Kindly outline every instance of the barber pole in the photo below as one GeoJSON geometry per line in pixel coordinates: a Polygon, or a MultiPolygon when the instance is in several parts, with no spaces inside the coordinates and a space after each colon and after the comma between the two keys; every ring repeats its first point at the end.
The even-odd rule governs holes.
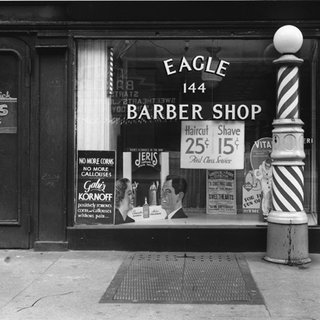
{"type": "Polygon", "coordinates": [[[310,262],[308,255],[308,220],[304,208],[304,161],[305,156],[304,147],[304,136],[303,123],[299,117],[299,66],[303,61],[294,55],[302,46],[303,38],[299,29],[293,26],[284,26],[275,33],[274,40],[275,48],[284,55],[273,62],[279,66],[277,80],[277,107],[276,118],[273,123],[273,143],[271,156],[273,160],[273,183],[272,187],[273,195],[272,203],[273,208],[268,217],[267,251],[265,260],[284,264],[301,264],[310,262]]]}
{"type": "Polygon", "coordinates": [[[113,82],[114,64],[114,60],[113,62],[114,55],[114,51],[113,47],[110,47],[108,51],[108,74],[107,85],[108,87],[107,92],[110,97],[113,93],[113,82]]]}
{"type": "Polygon", "coordinates": [[[303,193],[304,184],[303,171],[303,167],[293,166],[292,167],[286,166],[278,166],[274,165],[273,170],[273,206],[276,211],[291,212],[299,211],[303,211],[304,191],[303,193]]]}
{"type": "MultiPolygon", "coordinates": [[[[277,81],[278,91],[277,98],[278,102],[277,107],[277,118],[286,119],[299,118],[299,83],[298,66],[284,65],[286,66],[280,66],[278,73],[277,81]]],[[[302,63],[302,60],[293,60],[297,63],[302,63]]],[[[277,63],[277,60],[274,62],[277,63]]]]}
{"type": "Polygon", "coordinates": [[[273,156],[275,160],[287,161],[288,166],[283,166],[274,161],[273,172],[273,206],[276,211],[290,212],[303,211],[304,194],[303,190],[304,186],[303,167],[304,163],[302,161],[305,157],[303,149],[303,130],[301,128],[302,123],[299,119],[299,69],[297,65],[304,62],[300,59],[293,57],[283,63],[281,58],[274,63],[285,64],[280,66],[277,79],[277,119],[284,119],[275,122],[274,139],[275,146],[273,152],[273,156]],[[282,132],[286,133],[284,144],[282,147],[276,145],[282,132]],[[297,165],[297,160],[301,161],[299,166],[291,166],[293,160],[297,165]],[[290,130],[284,130],[290,124],[290,130]],[[284,120],[289,118],[289,124],[284,120]],[[297,148],[292,148],[295,143],[297,148]],[[298,134],[299,138],[294,141],[298,134]]]}

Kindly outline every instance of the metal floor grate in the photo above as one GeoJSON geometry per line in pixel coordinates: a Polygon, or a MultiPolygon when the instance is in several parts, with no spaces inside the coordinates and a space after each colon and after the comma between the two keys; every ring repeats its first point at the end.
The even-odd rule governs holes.
{"type": "Polygon", "coordinates": [[[145,302],[162,303],[218,303],[263,304],[263,300],[254,282],[247,264],[242,255],[229,254],[225,253],[188,253],[188,255],[176,253],[144,253],[135,253],[128,256],[120,267],[117,273],[100,301],[101,302],[137,302],[141,303],[145,302]]]}

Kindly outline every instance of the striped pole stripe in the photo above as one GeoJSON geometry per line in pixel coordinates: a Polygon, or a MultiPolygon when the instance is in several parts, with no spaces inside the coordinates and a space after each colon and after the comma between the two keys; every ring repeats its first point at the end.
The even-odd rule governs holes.
{"type": "MultiPolygon", "coordinates": [[[[296,155],[292,154],[283,164],[277,164],[278,156],[283,151],[282,148],[286,148],[284,137],[289,133],[287,131],[284,135],[281,145],[281,150],[275,153],[275,162],[273,165],[272,201],[274,211],[291,212],[303,211],[304,199],[304,188],[303,165],[290,164],[296,160],[296,155]]],[[[284,120],[283,124],[279,122],[279,128],[284,128],[286,119],[292,119],[299,120],[299,69],[297,65],[289,64],[285,63],[279,67],[277,78],[277,119],[284,120]]],[[[290,126],[288,130],[293,130],[291,134],[297,134],[290,126]]]]}
{"type": "Polygon", "coordinates": [[[276,211],[294,212],[295,211],[303,211],[304,195],[303,186],[304,188],[303,167],[301,166],[273,166],[273,206],[276,211]]]}
{"type": "Polygon", "coordinates": [[[299,118],[299,93],[298,91],[299,87],[299,83],[298,66],[282,66],[279,68],[277,82],[278,87],[277,94],[278,101],[277,110],[277,118],[285,118],[289,119],[294,118],[299,118]]]}
{"type": "Polygon", "coordinates": [[[108,61],[108,95],[112,95],[113,93],[113,83],[114,63],[113,58],[114,54],[113,47],[111,47],[109,48],[108,61]]]}

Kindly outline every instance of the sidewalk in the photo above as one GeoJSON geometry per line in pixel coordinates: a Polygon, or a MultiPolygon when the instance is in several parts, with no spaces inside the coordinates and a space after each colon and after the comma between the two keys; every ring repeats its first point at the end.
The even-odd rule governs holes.
{"type": "Polygon", "coordinates": [[[263,253],[244,253],[252,274],[265,301],[265,305],[233,305],[201,304],[130,304],[118,303],[112,304],[98,303],[128,252],[110,251],[79,251],[57,252],[35,252],[31,250],[0,250],[0,320],[20,319],[45,320],[65,320],[74,319],[78,320],[137,319],[141,320],[148,319],[192,320],[197,319],[251,320],[270,319],[282,320],[287,319],[320,319],[320,254],[311,254],[312,264],[298,267],[293,267],[269,263],[262,260],[263,253]]]}

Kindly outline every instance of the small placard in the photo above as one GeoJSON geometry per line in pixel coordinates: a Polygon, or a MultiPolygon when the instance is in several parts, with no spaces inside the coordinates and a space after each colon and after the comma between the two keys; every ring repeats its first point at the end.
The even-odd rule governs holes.
{"type": "Polygon", "coordinates": [[[236,178],[235,171],[231,170],[207,170],[207,214],[237,214],[236,197],[236,178]]]}

